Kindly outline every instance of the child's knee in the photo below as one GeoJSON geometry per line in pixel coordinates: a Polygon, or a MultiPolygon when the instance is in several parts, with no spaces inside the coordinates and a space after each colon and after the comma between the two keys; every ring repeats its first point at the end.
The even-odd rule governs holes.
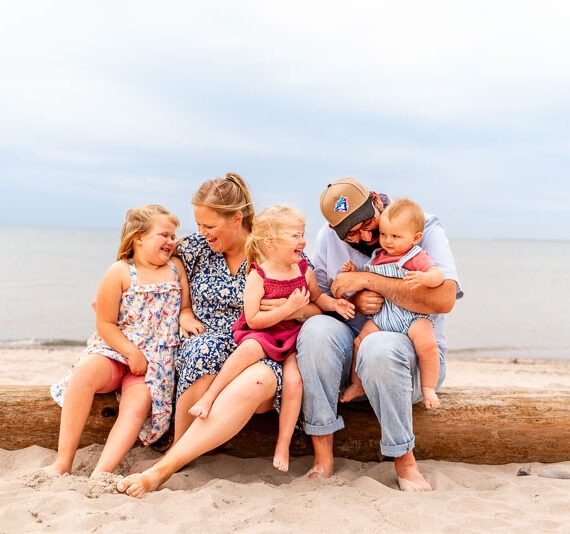
{"type": "Polygon", "coordinates": [[[283,388],[290,392],[297,392],[302,391],[303,386],[301,374],[298,372],[294,373],[290,373],[284,374],[283,379],[283,388]]]}

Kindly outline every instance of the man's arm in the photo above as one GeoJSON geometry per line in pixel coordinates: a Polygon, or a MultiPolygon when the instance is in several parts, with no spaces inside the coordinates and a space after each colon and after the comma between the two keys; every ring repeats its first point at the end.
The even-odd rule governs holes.
{"type": "Polygon", "coordinates": [[[452,280],[446,280],[439,286],[435,288],[420,287],[412,288],[406,285],[402,279],[391,278],[369,272],[346,272],[338,275],[331,286],[332,296],[339,297],[347,293],[364,290],[372,290],[401,307],[417,313],[436,314],[450,312],[455,304],[456,294],[456,282],[452,280]]]}

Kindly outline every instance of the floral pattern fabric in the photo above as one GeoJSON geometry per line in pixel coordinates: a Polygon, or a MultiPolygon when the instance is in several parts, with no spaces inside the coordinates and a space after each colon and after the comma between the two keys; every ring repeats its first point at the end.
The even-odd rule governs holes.
{"type": "MultiPolygon", "coordinates": [[[[175,359],[177,378],[177,398],[201,377],[207,375],[216,375],[227,358],[237,347],[232,334],[232,326],[243,311],[243,297],[246,274],[246,260],[242,263],[235,275],[231,274],[223,254],[212,251],[205,239],[197,234],[192,234],[182,239],[178,247],[178,254],[184,265],[188,278],[194,315],[204,326],[206,332],[182,340],[175,359]]],[[[274,407],[279,407],[282,384],[282,367],[269,359],[261,360],[272,369],[277,379],[277,394],[274,407]]]]}
{"type": "MultiPolygon", "coordinates": [[[[138,436],[145,445],[155,442],[168,430],[171,420],[175,378],[174,356],[179,342],[179,318],[181,294],[181,287],[178,280],[162,283],[138,285],[135,265],[131,261],[129,265],[131,285],[121,296],[117,325],[123,334],[142,351],[148,362],[145,379],[152,401],[151,415],[145,422],[138,436]]],[[[90,337],[82,357],[92,354],[99,354],[128,365],[127,359],[108,345],[97,332],[90,337]]],[[[71,370],[60,383],[51,386],[51,396],[62,407],[65,393],[71,374],[71,370]]],[[[178,272],[173,262],[168,262],[170,266],[178,279],[178,272]]]]}

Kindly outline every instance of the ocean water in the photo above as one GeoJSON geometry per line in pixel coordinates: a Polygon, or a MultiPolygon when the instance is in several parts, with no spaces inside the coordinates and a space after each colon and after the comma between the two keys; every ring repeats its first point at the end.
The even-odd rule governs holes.
{"type": "MultiPolygon", "coordinates": [[[[468,357],[570,358],[570,337],[567,324],[570,310],[570,242],[478,240],[456,240],[451,241],[465,295],[450,314],[447,328],[450,353],[468,357]]],[[[2,256],[0,267],[0,346],[13,346],[43,344],[83,344],[94,328],[94,315],[91,304],[101,277],[114,260],[119,241],[119,230],[107,230],[0,227],[0,249],[2,256]]],[[[310,256],[311,245],[306,249],[310,256]]]]}

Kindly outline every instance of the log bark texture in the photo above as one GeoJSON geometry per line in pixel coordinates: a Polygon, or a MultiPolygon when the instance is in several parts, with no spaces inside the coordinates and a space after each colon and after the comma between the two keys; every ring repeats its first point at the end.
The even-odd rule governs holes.
{"type": "MultiPolygon", "coordinates": [[[[483,464],[493,464],[570,461],[570,390],[563,389],[547,391],[532,389],[495,389],[472,387],[443,389],[440,393],[442,408],[428,411],[420,404],[414,406],[414,430],[416,437],[415,455],[419,459],[431,459],[483,464]]],[[[59,429],[60,409],[51,398],[47,386],[0,386],[0,448],[12,450],[34,445],[56,449],[59,429]]],[[[346,427],[335,434],[335,456],[363,461],[382,460],[379,450],[380,426],[368,402],[339,404],[339,414],[343,416],[346,427]]],[[[242,457],[272,456],[279,424],[276,412],[255,416],[237,436],[215,451],[242,457]]],[[[114,394],[96,395],[80,446],[104,442],[116,418],[118,407],[114,394]]],[[[311,440],[300,431],[294,437],[290,453],[295,456],[312,454],[311,440]]]]}

